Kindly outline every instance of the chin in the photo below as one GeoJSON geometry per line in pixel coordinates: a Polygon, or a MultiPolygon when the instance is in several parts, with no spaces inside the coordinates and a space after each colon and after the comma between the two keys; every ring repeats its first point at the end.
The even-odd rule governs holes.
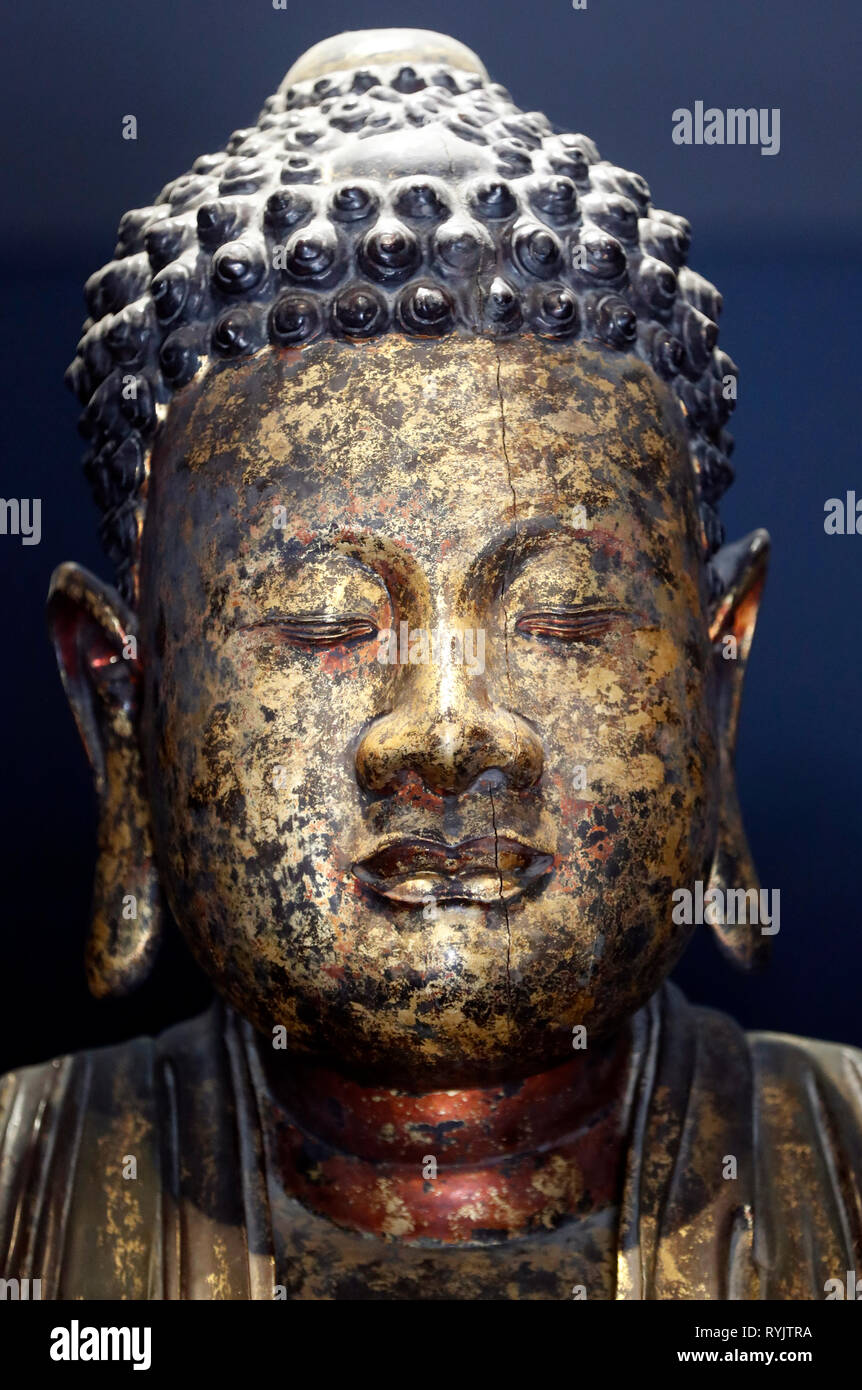
{"type": "MultiPolygon", "coordinates": [[[[573,1051],[573,1027],[588,1021],[588,1047],[613,1034],[655,987],[664,967],[655,961],[636,970],[637,986],[623,989],[611,971],[593,975],[585,988],[583,962],[555,962],[553,987],[540,963],[549,957],[536,942],[531,953],[538,966],[521,969],[516,980],[507,982],[505,938],[485,969],[427,971],[427,960],[417,955],[394,976],[384,968],[354,972],[338,991],[296,983],[297,971],[273,975],[260,968],[252,974],[233,970],[215,983],[229,1004],[252,1024],[265,1040],[272,1040],[276,1028],[284,1028],[284,1051],[274,1049],[273,1058],[320,1065],[364,1082],[419,1091],[515,1082],[584,1054],[573,1051]]],[[[436,952],[441,958],[452,948],[441,943],[436,952]]]]}

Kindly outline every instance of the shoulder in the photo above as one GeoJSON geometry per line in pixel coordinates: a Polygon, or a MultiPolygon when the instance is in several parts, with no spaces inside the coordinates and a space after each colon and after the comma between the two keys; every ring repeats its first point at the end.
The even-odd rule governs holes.
{"type": "Polygon", "coordinates": [[[830,1166],[838,1157],[862,1178],[862,1051],[856,1047],[778,1033],[758,1032],[747,1034],[758,1109],[762,1124],[764,1141],[779,1148],[802,1142],[811,1153],[827,1155],[830,1166]]]}
{"type": "Polygon", "coordinates": [[[754,1251],[762,1273],[762,1297],[773,1297],[780,1269],[791,1283],[790,1291],[780,1296],[823,1297],[829,1280],[844,1281],[848,1270],[862,1270],[862,1051],[854,1047],[787,1035],[766,1032],[748,1034],[753,1079],[756,1182],[760,1236],[754,1251]]]}
{"type": "Polygon", "coordinates": [[[765,1127],[764,1137],[776,1143],[786,1144],[804,1136],[816,1149],[838,1148],[858,1173],[862,1174],[862,1050],[852,1046],[778,1033],[756,1032],[747,1035],[758,1107],[765,1127]]]}
{"type": "Polygon", "coordinates": [[[843,1089],[849,1086],[852,1099],[858,1105],[862,1099],[859,1082],[862,1075],[862,1049],[850,1045],[776,1032],[756,1031],[746,1034],[752,1053],[760,1063],[779,1071],[795,1070],[800,1066],[809,1067],[830,1077],[843,1089]]]}
{"type": "Polygon", "coordinates": [[[627,1239],[641,1266],[652,1273],[645,1282],[635,1269],[627,1296],[794,1299],[824,1299],[830,1281],[845,1282],[847,1271],[862,1270],[862,1053],[856,1048],[785,1035],[746,1032],[724,1014],[688,1004],[678,990],[667,986],[653,1005],[652,1045],[644,1048],[640,1108],[628,1179],[628,1202],[632,1215],[627,1239]]]}
{"type": "Polygon", "coordinates": [[[226,1155],[225,1185],[232,1179],[230,1160],[236,1144],[224,1142],[235,1123],[235,1095],[221,1009],[215,1008],[154,1038],[144,1037],[19,1069],[0,1079],[0,1271],[7,1277],[42,1279],[42,1297],[140,1298],[181,1296],[171,1288],[181,1277],[172,1254],[186,1206],[197,1208],[204,1222],[218,1219],[224,1206],[222,1185],[213,1175],[214,1153],[226,1155]]]}

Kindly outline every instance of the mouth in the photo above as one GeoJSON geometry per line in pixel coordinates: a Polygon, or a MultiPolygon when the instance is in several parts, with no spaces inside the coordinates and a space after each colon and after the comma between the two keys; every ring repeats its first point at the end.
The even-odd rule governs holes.
{"type": "Polygon", "coordinates": [[[510,901],[551,871],[553,856],[510,837],[490,835],[471,839],[455,845],[424,839],[405,839],[388,844],[368,857],[353,864],[352,871],[357,879],[391,902],[412,905],[434,902],[445,903],[497,904],[510,901]]]}

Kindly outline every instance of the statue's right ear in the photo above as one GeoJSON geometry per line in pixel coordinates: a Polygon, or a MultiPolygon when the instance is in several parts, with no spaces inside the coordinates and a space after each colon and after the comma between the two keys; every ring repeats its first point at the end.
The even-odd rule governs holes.
{"type": "Polygon", "coordinates": [[[99,804],[98,845],[91,927],[86,956],[88,987],[97,997],[128,992],[147,978],[157,946],[161,927],[161,898],[154,861],[149,809],[138,737],[139,696],[141,669],[133,614],[115,590],[78,565],[64,563],[52,575],[47,605],[48,621],[64,687],[92,767],[99,804]]]}

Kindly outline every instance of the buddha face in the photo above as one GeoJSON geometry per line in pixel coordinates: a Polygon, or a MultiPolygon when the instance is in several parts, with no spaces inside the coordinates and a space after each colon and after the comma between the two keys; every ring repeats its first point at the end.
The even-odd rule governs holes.
{"type": "Polygon", "coordinates": [[[588,1040],[613,1030],[654,991],[680,954],[692,928],[672,923],[672,890],[707,877],[716,835],[718,765],[715,696],[692,472],[677,404],[647,366],[631,356],[526,338],[501,343],[453,336],[428,344],[391,335],[374,344],[320,343],[298,352],[272,350],[201,376],[173,400],[153,458],[141,577],[142,736],[159,874],[178,924],[221,993],[265,1034],[282,1025],[289,1048],[392,1083],[446,1086],[528,1073],[571,1055],[573,1027],[584,1024],[588,1040]]]}

